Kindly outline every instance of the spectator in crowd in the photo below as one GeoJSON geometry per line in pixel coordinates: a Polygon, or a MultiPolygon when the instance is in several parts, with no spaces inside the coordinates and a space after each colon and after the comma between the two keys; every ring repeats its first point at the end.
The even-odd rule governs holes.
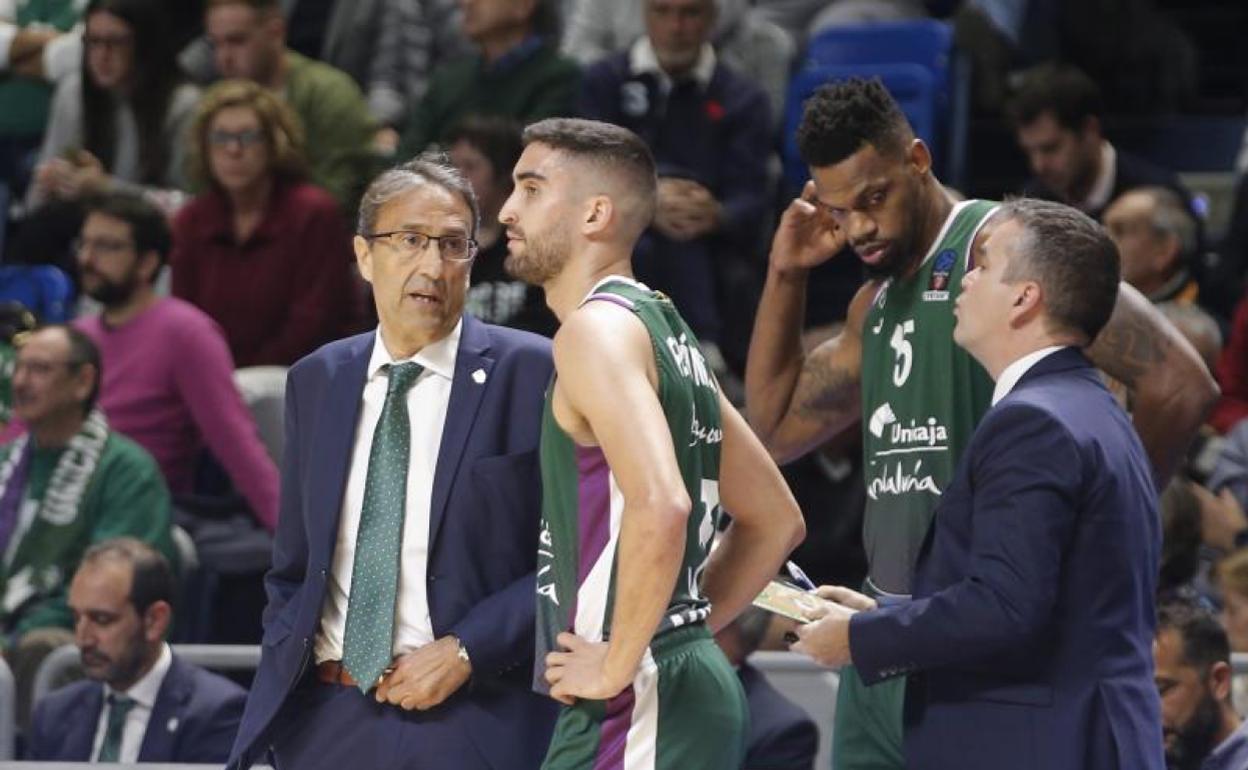
{"type": "Polygon", "coordinates": [[[475,317],[486,322],[552,336],[557,328],[557,321],[547,306],[541,289],[514,278],[504,270],[504,261],[507,255],[507,242],[498,214],[513,188],[511,172],[522,151],[521,127],[509,118],[468,116],[447,135],[446,144],[451,162],[471,183],[481,211],[481,222],[477,236],[479,251],[474,261],[465,309],[475,317]]]}
{"type": "Polygon", "coordinates": [[[715,634],[715,641],[736,670],[746,696],[749,716],[749,730],[744,767],[750,770],[812,770],[818,749],[819,734],[816,726],[808,714],[773,687],[762,673],[748,662],[748,657],[757,650],[768,631],[773,616],[765,610],[750,606],[728,625],[715,634]]]}
{"type": "Polygon", "coordinates": [[[185,188],[183,136],[198,97],[198,89],[184,80],[168,40],[167,19],[160,0],[91,0],[85,11],[84,51],[80,75],[68,77],[57,87],[30,197],[35,204],[48,200],[77,201],[88,195],[119,188],[150,192],[170,212],[183,200],[179,191],[185,188]]]}
{"type": "Polygon", "coordinates": [[[82,5],[72,0],[58,0],[57,2],[20,4],[11,2],[0,5],[0,185],[19,195],[24,190],[30,171],[29,165],[39,145],[48,119],[53,85],[77,71],[81,55],[81,34],[77,25],[81,17],[82,5]]]}
{"type": "Polygon", "coordinates": [[[244,769],[271,751],[275,767],[455,768],[459,770],[537,767],[550,739],[554,704],[530,691],[535,619],[534,574],[539,544],[540,480],[536,455],[544,392],[553,372],[548,341],[527,333],[490,326],[462,314],[479,216],[471,186],[453,167],[435,155],[423,155],[378,177],[363,195],[354,245],[361,271],[372,285],[380,326],[373,332],[335,342],[300,362],[289,372],[281,518],[270,572],[262,656],[229,766],[244,769]]]}
{"type": "Polygon", "coordinates": [[[347,216],[353,213],[358,196],[375,162],[372,144],[376,126],[360,89],[348,75],[324,63],[310,59],[286,47],[286,23],[276,0],[208,0],[205,24],[217,72],[221,77],[253,80],[285,98],[302,123],[311,181],[331,193],[347,216]]]}
{"type": "Polygon", "coordinates": [[[0,449],[0,551],[8,554],[0,574],[0,625],[7,640],[5,654],[17,682],[19,724],[25,724],[35,673],[43,658],[55,648],[72,641],[73,618],[66,602],[68,582],[89,544],[124,534],[143,539],[172,557],[170,494],[153,459],[140,447],[113,429],[96,403],[102,375],[100,352],[87,336],[67,326],[48,326],[31,333],[20,347],[14,371],[14,410],[29,431],[0,449]]]}
{"type": "Polygon", "coordinates": [[[1162,528],[1162,541],[1157,592],[1159,598],[1191,594],[1195,591],[1192,584],[1201,569],[1200,550],[1202,543],[1201,499],[1197,492],[1198,486],[1186,478],[1174,478],[1159,496],[1158,505],[1162,528]]]}
{"type": "Polygon", "coordinates": [[[1231,702],[1232,672],[1227,634],[1212,614],[1193,601],[1176,600],[1163,604],[1158,611],[1157,631],[1153,648],[1156,684],[1161,698],[1167,765],[1172,770],[1240,770],[1248,766],[1248,729],[1234,709],[1231,702]]]}
{"type": "Polygon", "coordinates": [[[439,67],[434,71],[428,89],[411,114],[399,149],[399,158],[411,157],[433,143],[443,141],[445,133],[465,116],[470,114],[506,116],[523,123],[570,113],[574,106],[578,72],[576,64],[558,54],[559,24],[556,0],[462,0],[462,30],[475,52],[439,67]]]}
{"type": "Polygon", "coordinates": [[[303,135],[290,108],[270,91],[251,81],[231,80],[214,85],[201,103],[190,136],[194,174],[200,188],[206,190],[181,210],[173,222],[172,293],[202,310],[222,327],[236,366],[288,365],[352,329],[363,295],[351,268],[349,230],[332,196],[304,180],[303,135]]]}
{"type": "Polygon", "coordinates": [[[1024,195],[1067,203],[1099,220],[1110,202],[1128,190],[1146,186],[1161,186],[1173,190],[1190,207],[1190,195],[1174,173],[1118,148],[1104,137],[1101,93],[1095,83],[1073,66],[1049,64],[1031,70],[1008,110],[1018,141],[1035,176],[1026,183],[1023,190],[1024,195]]]}
{"type": "Polygon", "coordinates": [[[157,297],[152,286],[170,251],[170,233],[164,216],[141,199],[120,192],[90,201],[77,250],[84,291],[103,306],[101,315],[81,318],[75,323],[98,344],[106,367],[99,402],[115,428],[148,450],[155,457],[172,492],[178,496],[194,492],[194,474],[205,443],[248,504],[254,517],[270,532],[276,527],[278,482],[276,469],[257,433],[255,424],[233,381],[233,360],[217,323],[184,300],[157,297]]]}
{"type": "Polygon", "coordinates": [[[1198,256],[1199,225],[1183,199],[1171,189],[1158,186],[1131,188],[1118,196],[1103,213],[1102,221],[1120,252],[1123,279],[1155,303],[1193,304],[1197,298],[1198,288],[1190,270],[1198,256]]]}
{"type": "Polygon", "coordinates": [[[397,145],[400,130],[414,106],[427,89],[432,71],[443,62],[467,52],[467,43],[460,32],[458,0],[283,0],[283,9],[287,12],[288,40],[290,48],[310,58],[316,58],[352,76],[363,90],[372,113],[387,130],[387,145],[392,152],[397,145]]]}
{"type": "MultiPolygon", "coordinates": [[[[747,0],[713,0],[715,7],[715,23],[711,34],[717,56],[737,72],[745,74],[763,88],[768,96],[772,116],[778,120],[785,106],[791,66],[796,49],[792,40],[783,30],[762,16],[761,11],[751,8],[747,0]]],[[[612,0],[580,0],[574,9],[564,41],[564,52],[587,68],[608,57],[629,49],[646,31],[644,1],[616,2],[612,0]]],[[[701,23],[696,13],[692,19],[695,27],[701,23]]]]}
{"type": "Polygon", "coordinates": [[[171,625],[177,584],[169,564],[161,554],[134,538],[116,538],[93,545],[86,553],[70,585],[69,604],[74,620],[74,637],[88,681],[77,682],[49,694],[36,705],[27,758],[40,761],[100,762],[224,763],[245,703],[245,691],[232,681],[186,662],[173,653],[164,640],[171,625]]]}
{"type": "Polygon", "coordinates": [[[1222,390],[1222,395],[1209,419],[1210,423],[1221,432],[1228,433],[1248,415],[1248,297],[1244,297],[1235,308],[1226,345],[1222,350],[1218,359],[1216,374],[1222,390]]]}
{"type": "Polygon", "coordinates": [[[766,164],[771,148],[771,125],[766,95],[752,82],[718,60],[710,42],[715,16],[715,0],[644,0],[646,33],[628,49],[598,63],[585,73],[580,109],[583,116],[627,127],[645,140],[656,158],[660,180],[658,206],[654,222],[637,246],[633,263],[638,279],[670,295],[699,339],[706,345],[721,345],[721,299],[730,281],[761,247],[760,225],[768,202],[766,164]]]}

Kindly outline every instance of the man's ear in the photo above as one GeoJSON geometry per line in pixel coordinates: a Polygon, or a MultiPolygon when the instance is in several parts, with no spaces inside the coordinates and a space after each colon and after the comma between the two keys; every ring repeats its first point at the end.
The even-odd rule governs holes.
{"type": "Polygon", "coordinates": [[[1210,668],[1206,683],[1217,702],[1225,702],[1230,696],[1233,672],[1230,665],[1222,661],[1216,661],[1210,668]]]}
{"type": "Polygon", "coordinates": [[[165,638],[172,619],[172,607],[168,602],[161,600],[152,603],[145,611],[143,621],[145,639],[149,642],[157,642],[165,638]]]}
{"type": "Polygon", "coordinates": [[[907,158],[911,167],[917,172],[922,175],[930,171],[932,164],[932,157],[929,149],[925,143],[917,137],[912,140],[907,152],[907,158]]]}
{"type": "Polygon", "coordinates": [[[1026,281],[1015,285],[1015,298],[1009,314],[1011,325],[1016,326],[1031,320],[1042,311],[1043,295],[1041,286],[1033,281],[1026,281]]]}
{"type": "Polygon", "coordinates": [[[585,204],[582,228],[582,232],[587,235],[602,233],[610,224],[615,216],[615,205],[611,198],[605,195],[597,195],[588,199],[585,204]]]}
{"type": "Polygon", "coordinates": [[[158,252],[154,250],[148,250],[139,255],[138,260],[138,267],[141,277],[150,285],[154,284],[162,266],[162,261],[158,252]]]}
{"type": "Polygon", "coordinates": [[[361,275],[367,282],[372,283],[372,258],[369,243],[362,235],[356,235],[353,239],[353,247],[355,254],[358,267],[361,275]]]}

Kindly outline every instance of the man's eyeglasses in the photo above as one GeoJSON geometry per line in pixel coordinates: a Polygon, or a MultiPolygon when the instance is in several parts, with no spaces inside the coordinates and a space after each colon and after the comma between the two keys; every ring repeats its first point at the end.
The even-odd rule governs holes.
{"type": "Polygon", "coordinates": [[[233,132],[219,129],[208,132],[208,141],[211,146],[221,148],[232,146],[237,146],[244,149],[261,143],[264,139],[264,133],[258,129],[249,129],[233,132]]]}
{"type": "Polygon", "coordinates": [[[134,244],[128,241],[115,239],[94,239],[76,238],[71,242],[71,247],[74,253],[80,254],[90,252],[100,254],[114,254],[123,252],[134,248],[134,244]]]}
{"type": "Polygon", "coordinates": [[[362,235],[368,241],[382,240],[405,259],[412,259],[424,251],[432,241],[437,243],[439,256],[444,261],[460,263],[472,260],[478,252],[478,245],[475,240],[461,235],[452,235],[436,236],[413,230],[397,230],[387,232],[362,235]]]}

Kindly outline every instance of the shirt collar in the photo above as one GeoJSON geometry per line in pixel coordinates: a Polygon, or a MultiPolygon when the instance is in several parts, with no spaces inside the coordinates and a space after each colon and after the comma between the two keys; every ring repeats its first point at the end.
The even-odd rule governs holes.
{"type": "MultiPolygon", "coordinates": [[[[656,76],[665,89],[670,89],[673,81],[660,65],[652,44],[648,36],[642,34],[632,46],[629,53],[629,62],[630,70],[633,75],[651,74],[656,76]]],[[[707,88],[714,74],[717,62],[714,50],[710,43],[704,43],[694,66],[690,73],[691,78],[703,89],[707,88]]]]}
{"type": "Polygon", "coordinates": [[[376,331],[374,344],[367,371],[369,381],[378,376],[382,367],[389,364],[411,361],[422,365],[426,371],[432,372],[448,380],[452,380],[462,331],[463,321],[462,316],[451,332],[444,337],[426,346],[409,358],[397,360],[392,357],[384,343],[380,326],[376,331]]]}
{"type": "Polygon", "coordinates": [[[1248,720],[1244,720],[1233,733],[1214,749],[1206,759],[1203,767],[1219,770],[1243,766],[1233,763],[1237,760],[1241,760],[1248,757],[1248,720]]]}
{"type": "MultiPolygon", "coordinates": [[[[153,708],[164,679],[172,664],[172,656],[171,651],[167,643],[162,643],[160,654],[151,669],[138,680],[126,691],[119,693],[148,709],[153,708]]],[[[105,684],[105,697],[116,692],[111,686],[105,684]]]]}
{"type": "Polygon", "coordinates": [[[1110,201],[1116,179],[1116,150],[1110,142],[1103,140],[1100,155],[1100,164],[1095,182],[1085,199],[1077,205],[1083,211],[1098,211],[1104,208],[1110,201]]]}
{"type": "Polygon", "coordinates": [[[995,406],[998,402],[1011,392],[1023,376],[1036,364],[1049,355],[1066,347],[1060,345],[1042,348],[1026,355],[1016,360],[1005,368],[995,385],[991,403],[995,406]]]}

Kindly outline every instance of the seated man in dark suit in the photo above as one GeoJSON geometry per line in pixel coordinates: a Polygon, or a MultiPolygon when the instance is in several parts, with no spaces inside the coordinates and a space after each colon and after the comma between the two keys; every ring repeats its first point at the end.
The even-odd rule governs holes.
{"type": "Polygon", "coordinates": [[[1045,65],[1030,72],[1018,94],[1009,106],[1009,115],[1034,177],[1024,185],[1023,195],[1062,202],[1080,209],[1095,219],[1100,219],[1107,206],[1124,192],[1138,187],[1161,186],[1175,191],[1190,206],[1191,196],[1173,172],[1118,148],[1104,137],[1102,99],[1097,85],[1081,71],[1069,65],[1045,65]]]}
{"type": "Polygon", "coordinates": [[[811,770],[818,750],[819,734],[816,725],[804,710],[788,699],[769,683],[764,674],[749,664],[747,659],[759,646],[767,632],[772,616],[764,610],[750,606],[730,624],[715,635],[715,640],[731,664],[735,667],[745,693],[749,712],[749,729],[744,770],[811,770]]]}
{"type": "Polygon", "coordinates": [[[221,763],[227,758],[245,703],[245,692],[233,682],[176,658],[163,640],[171,620],[176,583],[168,562],[158,552],[134,538],[115,538],[90,547],[70,586],[69,603],[75,621],[75,637],[88,681],[70,684],[36,703],[28,751],[28,759],[85,762],[221,763]]]}
{"type": "Polygon", "coordinates": [[[1080,349],[1095,339],[1114,309],[1119,279],[1118,254],[1106,233],[1085,215],[1059,204],[1025,198],[1005,204],[989,223],[956,306],[954,340],[977,359],[996,382],[992,406],[981,420],[944,492],[919,554],[912,600],[874,609],[874,601],[847,589],[829,588],[821,593],[866,612],[830,603],[822,620],[799,627],[796,649],[829,666],[852,662],[867,685],[908,674],[904,711],[904,750],[911,766],[932,770],[1048,770],[1161,770],[1163,762],[1160,704],[1153,679],[1154,608],[1161,538],[1152,470],[1133,426],[1080,349]]]}

